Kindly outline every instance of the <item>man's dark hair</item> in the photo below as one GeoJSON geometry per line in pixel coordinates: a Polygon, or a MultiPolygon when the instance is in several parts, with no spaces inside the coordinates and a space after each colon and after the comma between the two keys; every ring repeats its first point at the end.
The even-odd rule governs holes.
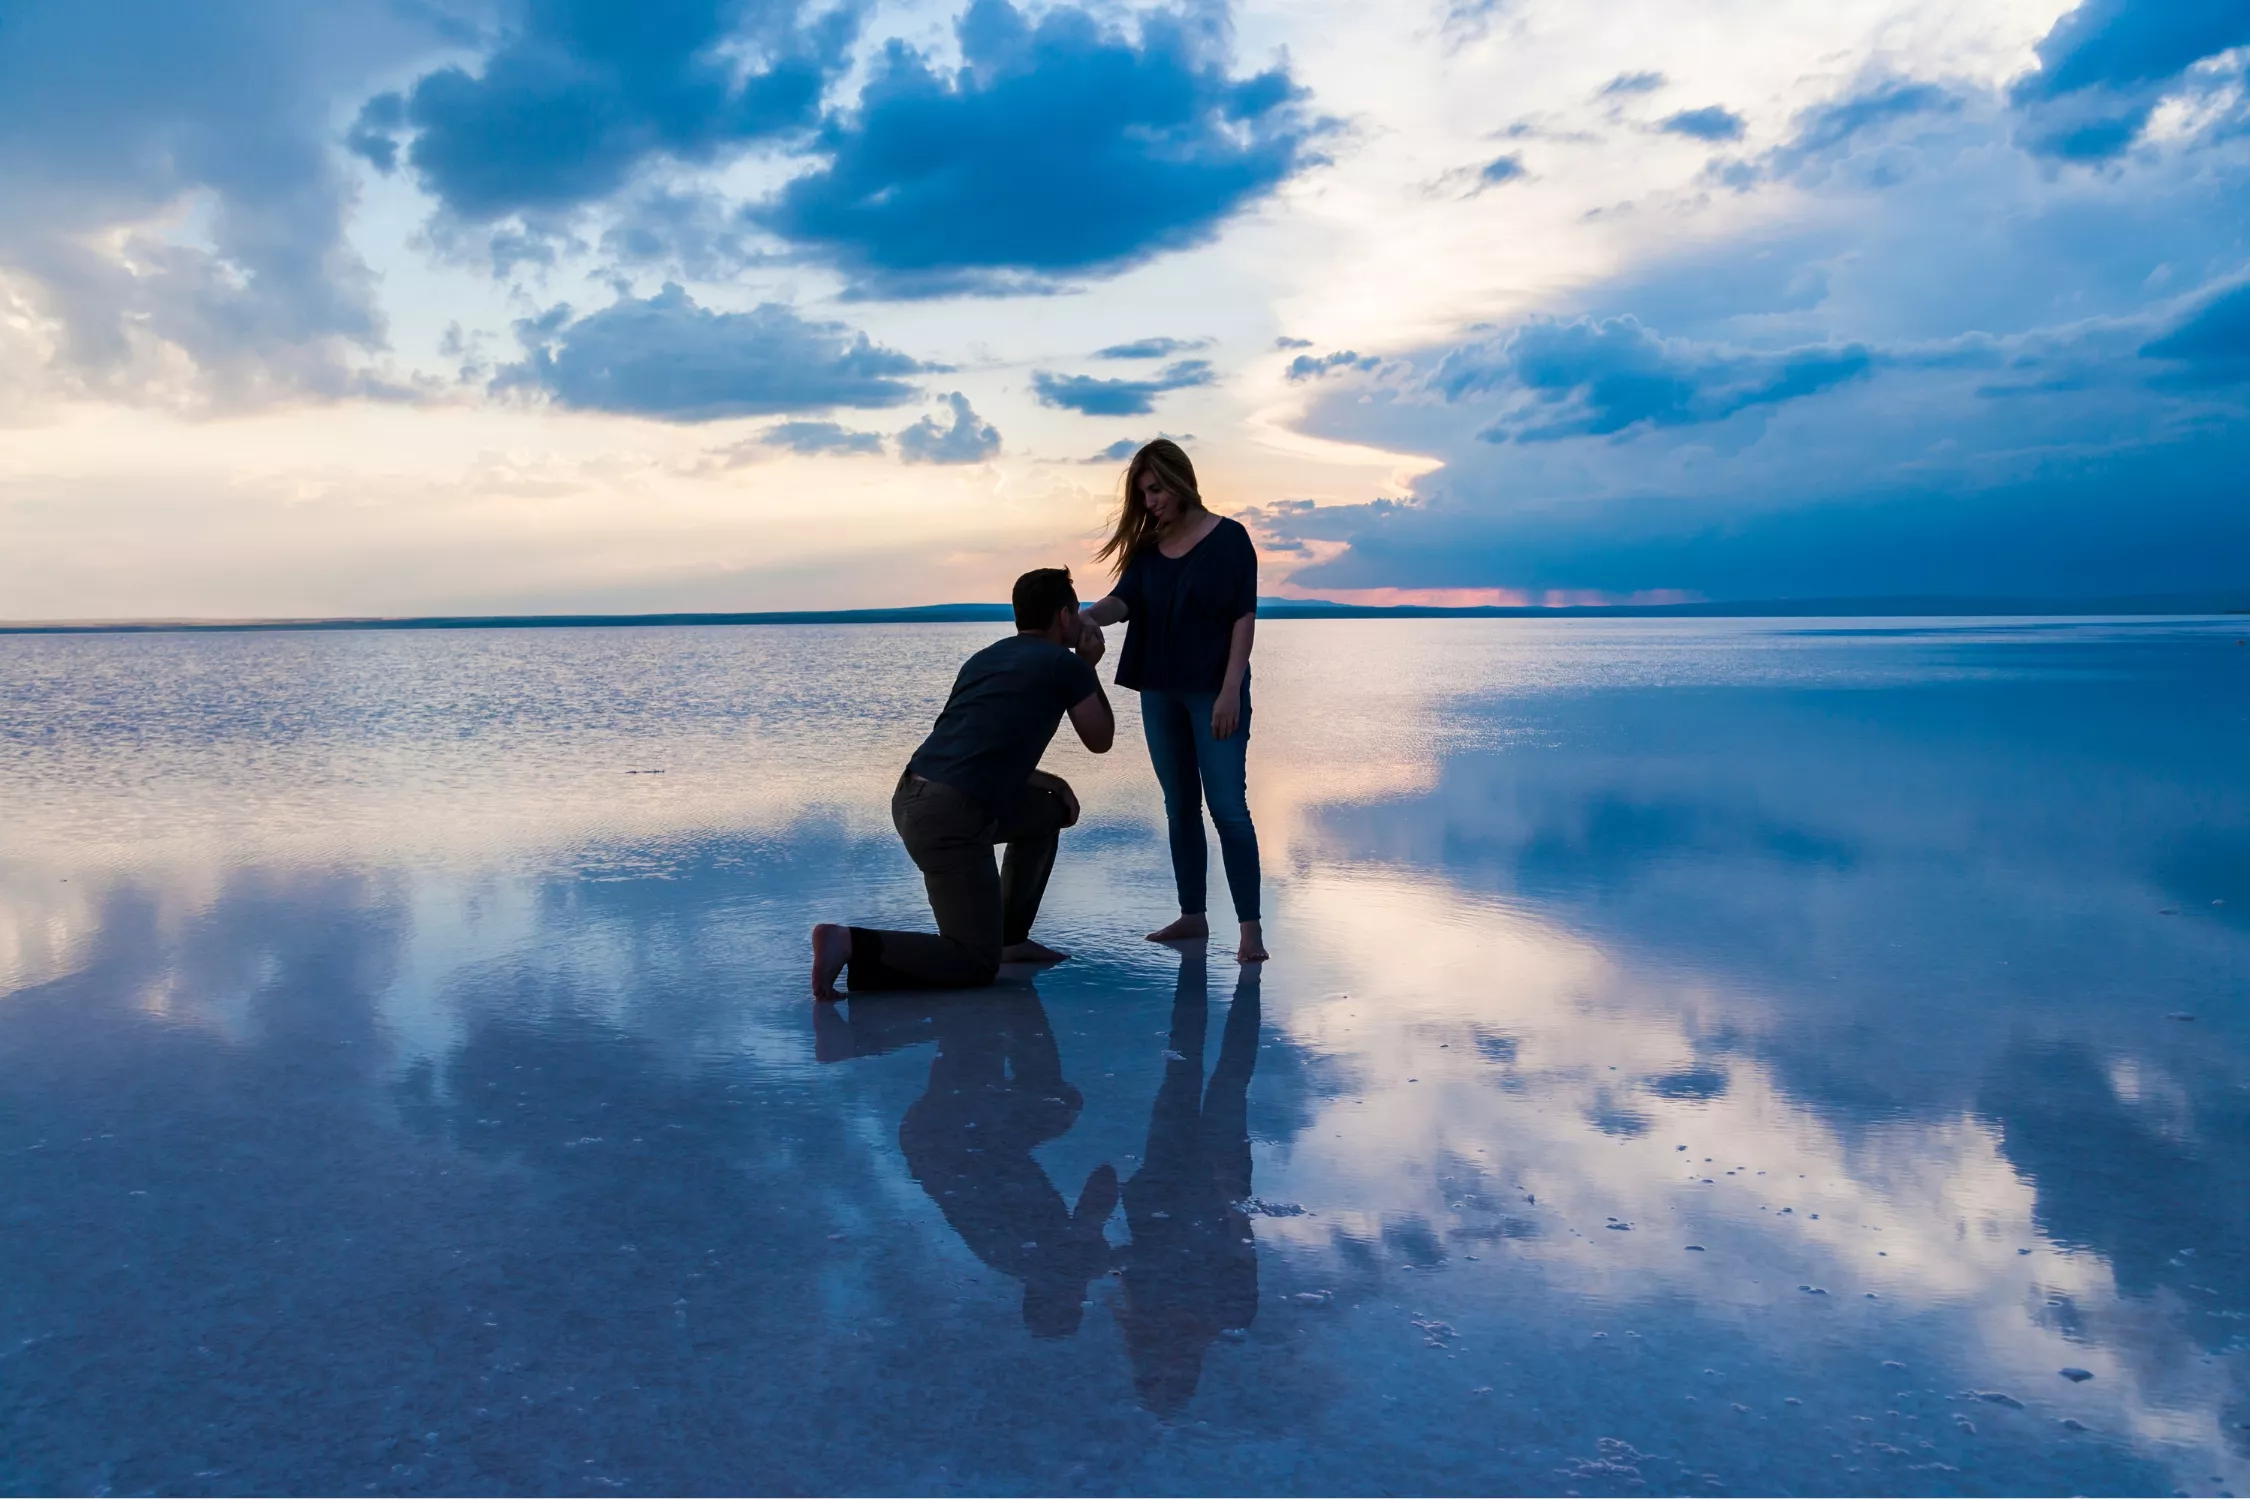
{"type": "Polygon", "coordinates": [[[1015,582],[1012,599],[1015,622],[1019,631],[1042,632],[1052,623],[1059,611],[1077,606],[1078,600],[1069,570],[1065,568],[1042,568],[1025,573],[1015,582]]]}

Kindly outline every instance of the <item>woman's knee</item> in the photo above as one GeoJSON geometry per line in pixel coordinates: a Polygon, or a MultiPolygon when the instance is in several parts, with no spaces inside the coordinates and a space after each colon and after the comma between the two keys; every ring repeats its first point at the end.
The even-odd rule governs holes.
{"type": "Polygon", "coordinates": [[[1213,825],[1224,835],[1230,834],[1241,835],[1254,833],[1254,827],[1246,797],[1221,796],[1209,796],[1208,804],[1213,825]]]}
{"type": "Polygon", "coordinates": [[[1191,787],[1177,791],[1166,790],[1162,798],[1168,822],[1175,826],[1191,823],[1200,826],[1203,810],[1202,797],[1191,787]]]}

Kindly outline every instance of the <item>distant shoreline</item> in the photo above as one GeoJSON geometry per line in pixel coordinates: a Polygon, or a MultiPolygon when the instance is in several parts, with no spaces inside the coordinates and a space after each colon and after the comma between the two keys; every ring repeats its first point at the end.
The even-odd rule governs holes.
{"type": "MultiPolygon", "coordinates": [[[[1260,599],[1258,611],[1266,619],[1911,618],[2024,618],[2216,616],[2250,614],[2250,589],[2240,591],[2070,600],[1923,596],[1708,602],[1666,605],[1436,607],[1432,606],[1361,606],[1322,600],[1260,599]]],[[[1012,617],[1008,604],[958,603],[914,607],[800,611],[527,614],[269,619],[203,619],[0,622],[0,635],[392,630],[445,630],[1005,622],[1012,617]]]]}

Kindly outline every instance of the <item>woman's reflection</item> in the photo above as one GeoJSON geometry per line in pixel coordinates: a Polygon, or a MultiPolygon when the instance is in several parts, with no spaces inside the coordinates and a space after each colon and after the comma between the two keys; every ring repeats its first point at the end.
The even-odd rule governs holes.
{"type": "Polygon", "coordinates": [[[972,1252],[989,1266],[1024,1283],[1022,1311],[1027,1328],[1039,1337],[1063,1337],[1078,1331],[1088,1284],[1110,1268],[1102,1227],[1118,1203],[1118,1176],[1107,1163],[1093,1169],[1071,1208],[1031,1152],[1069,1130],[1082,1110],[1082,1094],[1063,1078],[1057,1045],[1037,994],[1027,989],[943,995],[934,1001],[907,997],[853,1000],[841,1025],[831,1014],[815,1018],[820,1057],[827,1061],[876,1053],[934,1037],[938,1046],[927,1089],[907,1111],[899,1135],[907,1166],[972,1252]]]}
{"type": "Polygon", "coordinates": [[[1200,943],[1184,954],[1173,1004],[1165,1073],[1152,1112],[1144,1163],[1122,1189],[1132,1243],[1119,1252],[1124,1294],[1118,1314],[1142,1403],[1165,1416],[1182,1410],[1197,1388],[1205,1352],[1222,1331],[1250,1326],[1258,1300],[1255,1246],[1244,1202],[1251,1192],[1251,1154],[1247,1132],[1247,1092],[1256,1060],[1260,1027],[1260,965],[1243,966],[1207,1090],[1202,1076],[1208,1017],[1206,955],[1200,943]]]}

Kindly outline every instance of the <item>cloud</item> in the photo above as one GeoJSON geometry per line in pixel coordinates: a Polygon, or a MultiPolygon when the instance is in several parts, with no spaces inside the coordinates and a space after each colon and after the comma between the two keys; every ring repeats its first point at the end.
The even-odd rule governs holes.
{"type": "Polygon", "coordinates": [[[2250,42],[2250,13],[2236,0],[2087,0],[2060,18],[2036,49],[2041,66],[2018,85],[2018,97],[2051,98],[2088,88],[2128,86],[2169,81],[2202,59],[2250,42]]]}
{"type": "Polygon", "coordinates": [[[1152,337],[1110,346],[1097,351],[1095,357],[1110,360],[1141,360],[1167,358],[1175,354],[1189,352],[1207,347],[1212,342],[1208,339],[1183,340],[1169,337],[1152,337]]]}
{"type": "Polygon", "coordinates": [[[753,242],[756,238],[718,196],[703,191],[659,189],[645,191],[624,204],[620,214],[601,239],[601,249],[624,266],[665,266],[698,280],[727,280],[762,257],[753,242]]]}
{"type": "Polygon", "coordinates": [[[1216,379],[1208,360],[1195,359],[1175,362],[1148,380],[1105,379],[1081,375],[1059,376],[1041,370],[1033,375],[1033,388],[1040,403],[1045,406],[1074,410],[1089,416],[1124,416],[1149,414],[1158,395],[1174,390],[1209,385],[1216,379]]]}
{"type": "Polygon", "coordinates": [[[647,299],[622,297],[608,308],[574,320],[567,305],[517,325],[527,358],[500,371],[494,389],[541,389],[565,407],[694,422],[845,407],[878,408],[902,405],[917,392],[901,377],[933,369],[840,324],[806,321],[785,305],[766,303],[744,313],[722,313],[700,306],[676,284],[647,299]]]}
{"type": "Polygon", "coordinates": [[[1315,341],[1307,339],[1288,336],[1279,336],[1274,341],[1274,349],[1279,350],[1302,349],[1313,347],[1315,341]]]}
{"type": "Polygon", "coordinates": [[[801,455],[815,455],[833,453],[852,455],[881,453],[884,447],[884,437],[880,433],[848,429],[832,421],[798,420],[781,423],[765,431],[758,440],[766,446],[782,448],[801,455]]]}
{"type": "Polygon", "coordinates": [[[2250,283],[2237,283],[2205,301],[2175,327],[2143,346],[2140,352],[2146,358],[2173,362],[2177,367],[2166,379],[2182,386],[2213,386],[2250,381],[2250,283]]]}
{"type": "Polygon", "coordinates": [[[826,164],[794,179],[755,213],[765,227],[826,257],[872,293],[913,296],[1043,285],[1064,274],[1108,274],[1211,237],[1225,221],[1313,160],[1301,91],[1282,67],[1246,77],[1232,76],[1209,12],[1144,14],[1135,39],[1106,28],[1088,11],[1060,5],[1032,19],[1003,0],[974,0],[957,25],[963,65],[949,73],[900,41],[888,43],[853,111],[829,119],[818,142],[826,164]]]}
{"type": "Polygon", "coordinates": [[[808,18],[799,0],[665,0],[638,6],[599,0],[535,0],[475,70],[452,65],[423,75],[401,96],[379,96],[366,107],[352,133],[354,148],[378,163],[396,149],[394,135],[402,128],[413,133],[404,153],[419,180],[456,218],[482,224],[514,214],[553,215],[608,197],[655,159],[703,165],[814,125],[823,89],[845,63],[858,12],[849,7],[808,18]]]}
{"type": "MultiPolygon", "coordinates": [[[[2240,427],[2201,434],[2180,445],[2130,449],[2091,463],[2064,457],[1983,483],[1959,472],[1914,472],[1871,459],[1865,466],[1797,477],[1806,486],[1791,497],[1722,495],[1691,481],[1674,488],[1656,475],[1639,491],[1560,498],[1552,490],[1515,505],[1492,504],[1464,485],[1445,484],[1411,505],[1329,506],[1287,522],[1285,540],[1325,540],[1330,558],[1293,576],[1301,588],[1508,586],[1528,591],[1581,590],[1619,595],[1670,588],[1715,599],[1858,597],[1894,594],[2067,597],[2241,587],[2241,557],[2250,556],[2250,522],[2232,477],[2250,462],[2250,446],[2240,427]],[[2163,496],[2153,510],[2125,502],[2126,496],[2163,496]]],[[[1913,435],[1882,424],[1886,438],[1914,443],[1913,435]]]]}
{"type": "Polygon", "coordinates": [[[2161,101],[2195,64],[2250,43],[2250,9],[2237,0],[2087,0],[2060,18],[2036,48],[2041,65],[2018,81],[2011,96],[2027,112],[2023,143],[2036,153],[2071,160],[2100,161],[2119,155],[2138,138],[2161,101]]]}
{"type": "Polygon", "coordinates": [[[941,426],[935,417],[925,416],[899,433],[896,440],[904,462],[954,465],[981,463],[998,455],[1002,443],[998,430],[975,414],[967,398],[961,392],[952,392],[943,397],[953,413],[950,425],[941,426]]]}
{"type": "Polygon", "coordinates": [[[1431,384],[1453,401],[1473,393],[1509,390],[1525,395],[1480,435],[1491,441],[1546,441],[1569,437],[1619,435],[1644,426],[1664,428],[1719,422],[1751,408],[1794,400],[1867,375],[1874,368],[1874,354],[1863,345],[1815,346],[1769,353],[1715,348],[1666,341],[1629,316],[1598,321],[1538,319],[1525,324],[1497,344],[1474,345],[1452,352],[1440,365],[1431,384]]]}
{"type": "MultiPolygon", "coordinates": [[[[1135,438],[1122,438],[1108,445],[1081,462],[1089,464],[1119,463],[1128,460],[1144,445],[1145,439],[1135,438]]],[[[1195,441],[1195,435],[1191,433],[1176,434],[1160,431],[1156,436],[1184,444],[1195,441]]]]}
{"type": "Polygon", "coordinates": [[[1742,117],[1723,107],[1714,105],[1696,109],[1679,111],[1665,118],[1658,126],[1661,131],[1702,141],[1716,143],[1738,140],[1744,135],[1746,123],[1742,117]]]}
{"type": "Polygon", "coordinates": [[[1957,111],[1962,106],[1959,96],[1938,85],[1906,79],[1887,79],[1834,101],[1808,108],[1797,116],[1790,149],[1802,155],[1839,150],[1861,135],[1913,116],[1957,111]]]}
{"type": "Polygon", "coordinates": [[[1829,174],[1797,190],[1798,216],[1654,263],[1574,295],[1584,305],[1430,349],[1386,354],[1386,381],[1316,394],[1304,423],[1314,436],[1439,458],[1399,504],[1324,506],[1267,520],[1277,539],[1305,547],[1298,588],[1496,588],[1629,594],[1667,588],[1719,599],[1931,593],[2085,596],[2242,586],[2250,529],[2238,478],[2250,461],[2250,273],[2239,248],[2250,223],[2250,150],[2228,141],[2142,156],[2112,175],[2060,175],[2007,145],[2016,121],[1998,98],[1971,94],[1910,141],[1879,122],[1858,133],[1915,162],[1907,177],[1874,189],[1861,174],[1829,174]],[[2213,267],[2205,294],[2180,297],[2151,267],[2213,267]]]}
{"type": "Polygon", "coordinates": [[[1667,78],[1663,73],[1656,71],[1618,73],[1598,90],[1596,97],[1610,98],[1639,95],[1655,92],[1666,86],[1667,78]]]}
{"type": "Polygon", "coordinates": [[[396,135],[406,125],[404,100],[396,92],[377,95],[364,104],[355,122],[345,136],[345,148],[367,161],[381,173],[387,175],[395,171],[398,163],[399,151],[396,135]]]}
{"type": "MultiPolygon", "coordinates": [[[[1864,150],[1882,148],[1903,134],[1903,122],[1951,120],[1963,113],[1965,96],[1937,84],[1902,78],[1887,78],[1870,82],[1842,97],[1807,108],[1796,115],[1790,138],[1755,160],[1730,159],[1711,163],[1707,176],[1744,192],[1769,179],[1809,179],[1864,150]]],[[[1878,155],[1856,168],[1862,186],[1891,186],[1922,164],[1903,152],[1878,155]]]]}
{"type": "Polygon", "coordinates": [[[1373,356],[1362,356],[1352,350],[1345,350],[1318,357],[1301,355],[1291,361],[1284,373],[1287,380],[1294,382],[1317,378],[1338,369],[1370,371],[1378,367],[1380,360],[1373,356]]]}
{"type": "Polygon", "coordinates": [[[373,0],[300,7],[280,0],[207,0],[193,5],[148,5],[125,0],[28,0],[8,7],[0,50],[0,275],[15,281],[54,344],[43,377],[78,392],[209,410],[310,397],[401,394],[370,371],[388,341],[374,278],[343,234],[351,190],[331,156],[330,96],[430,42],[429,34],[373,0]]]}
{"type": "Polygon", "coordinates": [[[1495,186],[1519,179],[1526,175],[1526,169],[1519,153],[1509,153],[1489,161],[1478,172],[1478,179],[1481,186],[1495,186]]]}

